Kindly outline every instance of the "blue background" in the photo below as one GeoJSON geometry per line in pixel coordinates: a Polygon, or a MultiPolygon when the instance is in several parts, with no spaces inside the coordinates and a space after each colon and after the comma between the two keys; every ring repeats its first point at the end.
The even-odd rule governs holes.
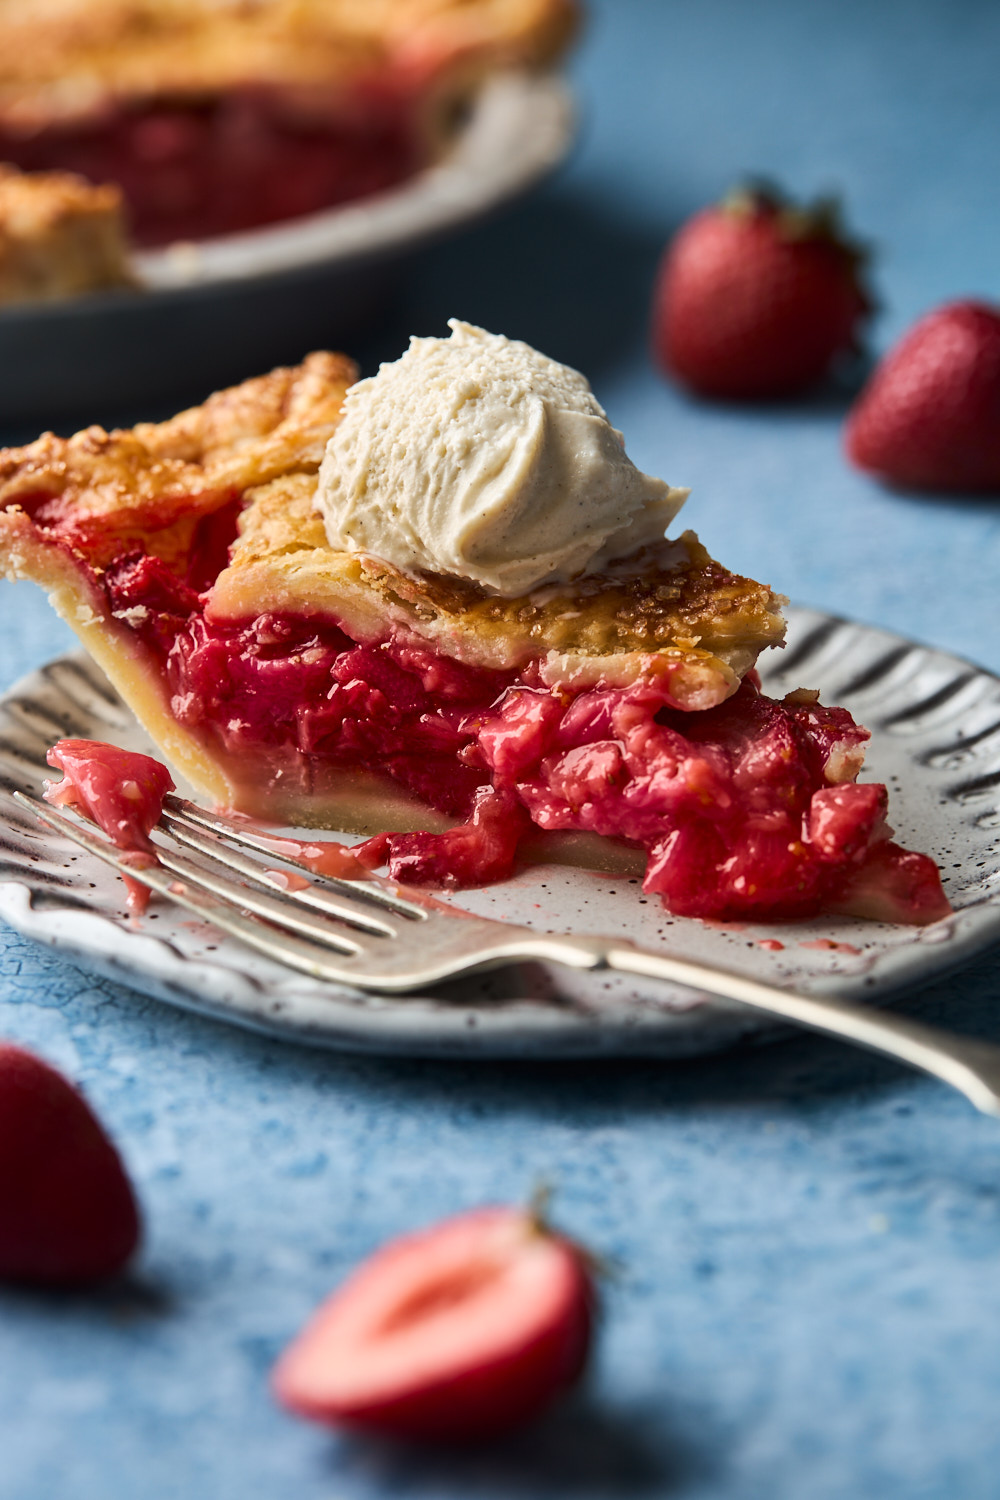
{"type": "MultiPolygon", "coordinates": [[[[300,1051],[184,1015],[87,976],[5,930],[0,941],[0,1026],[80,1079],[122,1146],[146,1208],[147,1243],[131,1277],[94,1295],[0,1294],[0,1495],[3,1500],[278,1500],[683,1497],[687,1500],[995,1500],[1000,1482],[1000,1129],[940,1086],[811,1037],[688,1064],[466,1065],[360,1059],[300,1051]],[[277,1410],[266,1392],[271,1360],[314,1305],[358,1259],[391,1234],[488,1199],[522,1199],[540,1177],[556,1184],[559,1221],[622,1268],[605,1293],[605,1321],[590,1385],[536,1430],[482,1453],[416,1453],[334,1438],[277,1410]]],[[[359,352],[366,370],[454,314],[528,340],[585,370],[642,467],[694,488],[689,520],[729,563],[807,601],[921,637],[1000,669],[1000,509],[996,502],[893,496],[847,468],[839,451],[844,398],[833,391],[781,408],[718,408],[691,402],[656,376],[645,352],[648,291],[660,247],[680,221],[746,171],[769,172],[800,192],[840,188],[857,231],[876,245],[880,349],[926,308],[955,295],[999,295],[1000,7],[990,0],[752,0],[602,0],[573,65],[585,126],[571,165],[525,206],[421,259],[404,296],[359,352]]],[[[911,1012],[1000,1041],[996,956],[911,997],[911,1012]]],[[[70,644],[39,595],[2,584],[5,682],[70,644]]]]}

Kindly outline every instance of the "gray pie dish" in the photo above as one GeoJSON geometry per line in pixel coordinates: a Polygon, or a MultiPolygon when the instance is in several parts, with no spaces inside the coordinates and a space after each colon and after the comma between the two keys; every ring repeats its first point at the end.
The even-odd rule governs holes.
{"type": "Polygon", "coordinates": [[[144,288],[0,309],[0,414],[6,428],[107,411],[126,412],[179,396],[185,400],[282,363],[295,363],[311,348],[344,346],[378,315],[408,258],[419,248],[470,226],[527,191],[565,158],[574,138],[574,113],[566,83],[554,74],[512,73],[498,76],[479,93],[444,159],[394,190],[310,216],[248,232],[139,254],[136,260],[144,288]]]}

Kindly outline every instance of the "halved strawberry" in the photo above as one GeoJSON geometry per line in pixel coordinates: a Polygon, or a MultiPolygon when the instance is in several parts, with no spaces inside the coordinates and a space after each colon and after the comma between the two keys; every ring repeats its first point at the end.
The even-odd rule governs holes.
{"type": "Polygon", "coordinates": [[[585,1256],[579,1247],[545,1227],[530,1210],[492,1206],[459,1215],[429,1229],[397,1239],[376,1253],[323,1305],[279,1360],[272,1377],[275,1393],[291,1410],[319,1420],[411,1439],[469,1441],[501,1433],[533,1417],[581,1375],[591,1336],[593,1293],[585,1256]]]}
{"type": "Polygon", "coordinates": [[[59,1073],[32,1053],[11,1044],[0,1043],[0,1279],[57,1284],[81,1283],[112,1274],[123,1266],[137,1245],[140,1227],[135,1199],[117,1151],[82,1095],[59,1073]]]}

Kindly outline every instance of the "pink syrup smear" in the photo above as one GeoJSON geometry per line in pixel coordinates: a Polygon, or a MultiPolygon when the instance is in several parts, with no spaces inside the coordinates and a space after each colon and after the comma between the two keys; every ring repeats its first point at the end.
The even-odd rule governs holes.
{"type": "MultiPolygon", "coordinates": [[[[99,741],[67,739],[58,742],[47,752],[47,764],[64,772],[63,782],[46,781],[43,795],[51,804],[71,806],[96,823],[119,849],[123,850],[134,868],[156,864],[155,848],[148,835],[161,817],[164,798],[175,786],[167,768],[153,758],[99,741]]],[[[136,917],[144,912],[150,899],[149,888],[125,875],[128,909],[136,917]]]]}
{"type": "Polygon", "coordinates": [[[763,939],[758,941],[757,946],[764,950],[773,952],[784,951],[786,945],[777,939],[763,939]]]}
{"type": "Polygon", "coordinates": [[[264,872],[268,877],[285,890],[291,892],[299,891],[310,888],[310,882],[303,876],[291,871],[269,869],[264,872]]]}
{"type": "MultiPolygon", "coordinates": [[[[316,874],[349,880],[363,879],[368,872],[384,861],[368,862],[357,852],[367,848],[374,840],[352,847],[334,840],[306,841],[282,837],[272,837],[265,833],[259,835],[273,852],[301,862],[316,874]]],[[[275,876],[285,873],[269,869],[268,875],[275,876]]],[[[295,885],[286,888],[298,890],[302,887],[295,885]]]]}

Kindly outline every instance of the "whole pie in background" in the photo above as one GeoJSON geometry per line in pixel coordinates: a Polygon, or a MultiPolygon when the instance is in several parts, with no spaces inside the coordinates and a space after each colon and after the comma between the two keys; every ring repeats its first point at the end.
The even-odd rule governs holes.
{"type": "Polygon", "coordinates": [[[504,68],[544,67],[565,51],[578,19],[574,0],[30,0],[0,0],[0,158],[29,171],[71,170],[93,183],[119,183],[125,195],[136,242],[148,246],[229,233],[309,213],[390,188],[428,164],[445,149],[456,117],[487,75],[504,68]]]}

